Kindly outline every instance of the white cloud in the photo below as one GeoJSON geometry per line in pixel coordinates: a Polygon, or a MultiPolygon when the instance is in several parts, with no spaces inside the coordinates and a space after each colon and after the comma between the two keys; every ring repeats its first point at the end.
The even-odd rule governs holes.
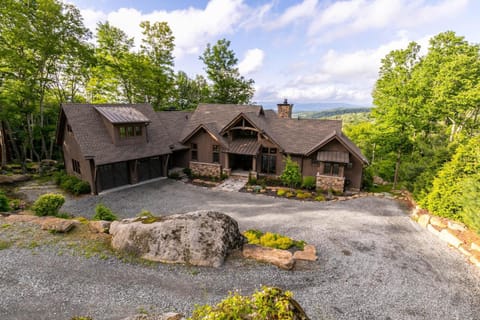
{"type": "Polygon", "coordinates": [[[199,53],[202,47],[208,42],[215,40],[223,35],[233,33],[240,22],[248,10],[241,0],[211,0],[204,9],[198,9],[191,7],[186,9],[169,11],[154,11],[150,13],[145,13],[133,8],[121,8],[115,11],[106,14],[100,11],[95,11],[88,9],[81,11],[87,23],[87,16],[89,21],[86,25],[94,31],[96,22],[108,20],[113,25],[121,29],[126,32],[128,36],[135,38],[135,42],[138,47],[142,37],[141,29],[139,25],[141,21],[166,21],[169,25],[175,38],[175,50],[174,55],[177,57],[187,53],[199,53]]]}
{"type": "Polygon", "coordinates": [[[251,49],[247,51],[244,59],[239,63],[238,67],[240,74],[245,75],[247,75],[253,73],[259,69],[263,64],[265,54],[263,50],[256,48],[255,49],[251,49]]]}
{"type": "Polygon", "coordinates": [[[444,19],[453,16],[466,8],[469,0],[444,0],[431,5],[422,0],[413,1],[405,0],[350,0],[336,2],[320,11],[317,19],[313,20],[308,29],[308,34],[312,37],[319,37],[324,42],[355,34],[361,32],[372,29],[413,27],[444,19]]]}
{"type": "MultiPolygon", "coordinates": [[[[292,80],[267,89],[263,88],[258,94],[260,100],[276,100],[287,97],[293,101],[330,101],[349,102],[361,104],[371,104],[371,90],[377,78],[382,59],[392,50],[405,49],[411,40],[406,31],[400,31],[393,40],[371,49],[364,49],[348,52],[342,52],[330,49],[316,61],[310,62],[310,67],[304,65],[298,69],[297,74],[292,80]]],[[[415,41],[422,46],[422,53],[426,52],[429,36],[425,36],[415,41]]]]}
{"type": "Polygon", "coordinates": [[[280,16],[273,21],[268,24],[268,29],[274,29],[281,28],[292,23],[300,21],[305,17],[309,17],[314,16],[317,3],[317,0],[305,0],[301,3],[290,7],[280,16]]]}
{"type": "Polygon", "coordinates": [[[97,11],[90,9],[83,9],[85,10],[81,10],[81,14],[84,20],[84,25],[94,33],[98,22],[106,20],[107,14],[106,14],[102,11],[97,11]]]}

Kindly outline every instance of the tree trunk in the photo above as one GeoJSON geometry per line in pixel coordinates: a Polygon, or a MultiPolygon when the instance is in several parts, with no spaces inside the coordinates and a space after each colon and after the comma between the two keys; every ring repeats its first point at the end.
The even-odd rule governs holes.
{"type": "Polygon", "coordinates": [[[5,121],[5,125],[8,137],[14,154],[15,159],[19,161],[21,160],[21,156],[18,147],[12,134],[12,131],[10,125],[8,121],[5,121]]]}
{"type": "Polygon", "coordinates": [[[401,149],[399,148],[397,152],[397,157],[395,169],[393,185],[392,190],[396,190],[397,185],[398,181],[399,169],[400,169],[401,157],[401,149]]]}
{"type": "Polygon", "coordinates": [[[7,158],[6,160],[7,154],[6,149],[7,147],[5,138],[3,125],[3,121],[0,121],[0,149],[1,153],[0,156],[1,160],[0,167],[3,168],[6,166],[7,158]]]}

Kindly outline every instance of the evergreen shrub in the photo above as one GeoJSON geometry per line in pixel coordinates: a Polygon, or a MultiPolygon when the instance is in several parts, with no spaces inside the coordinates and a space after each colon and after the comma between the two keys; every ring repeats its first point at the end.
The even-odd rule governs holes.
{"type": "Polygon", "coordinates": [[[46,194],[40,196],[35,202],[32,207],[32,209],[37,216],[57,216],[60,208],[64,204],[65,200],[64,196],[60,194],[54,194],[50,193],[46,194]]]}
{"type": "Polygon", "coordinates": [[[97,220],[112,221],[119,219],[118,218],[112,211],[112,210],[102,204],[98,204],[95,208],[95,215],[93,216],[93,220],[97,220]]]}

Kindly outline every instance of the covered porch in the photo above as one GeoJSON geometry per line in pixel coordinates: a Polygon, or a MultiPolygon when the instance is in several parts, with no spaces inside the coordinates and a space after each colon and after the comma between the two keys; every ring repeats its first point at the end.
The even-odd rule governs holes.
{"type": "Polygon", "coordinates": [[[261,146],[257,139],[247,138],[240,139],[234,140],[229,144],[229,148],[226,151],[224,171],[227,175],[231,175],[250,176],[252,175],[257,176],[257,157],[261,146]]]}

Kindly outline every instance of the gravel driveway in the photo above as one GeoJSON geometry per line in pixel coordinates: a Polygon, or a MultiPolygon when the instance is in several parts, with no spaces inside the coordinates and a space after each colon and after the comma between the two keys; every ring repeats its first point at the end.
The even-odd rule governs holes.
{"type": "Polygon", "coordinates": [[[398,203],[394,200],[372,197],[332,203],[303,202],[242,193],[214,191],[169,180],[161,180],[153,183],[99,196],[67,201],[62,210],[91,218],[96,203],[103,202],[122,217],[131,217],[143,209],[162,214],[184,212],[201,209],[213,209],[227,213],[238,221],[241,229],[253,228],[282,233],[297,239],[302,239],[316,246],[319,259],[316,263],[299,263],[294,271],[283,271],[274,267],[234,257],[228,259],[223,267],[215,269],[170,265],[145,266],[125,263],[114,259],[103,260],[96,258],[87,259],[81,256],[57,255],[52,248],[44,248],[33,252],[27,249],[8,249],[0,251],[0,319],[69,319],[75,315],[90,315],[96,319],[118,319],[137,313],[140,307],[146,310],[191,312],[195,304],[216,303],[235,288],[248,295],[263,284],[290,290],[312,319],[480,319],[480,273],[457,252],[411,221],[398,203]]]}

